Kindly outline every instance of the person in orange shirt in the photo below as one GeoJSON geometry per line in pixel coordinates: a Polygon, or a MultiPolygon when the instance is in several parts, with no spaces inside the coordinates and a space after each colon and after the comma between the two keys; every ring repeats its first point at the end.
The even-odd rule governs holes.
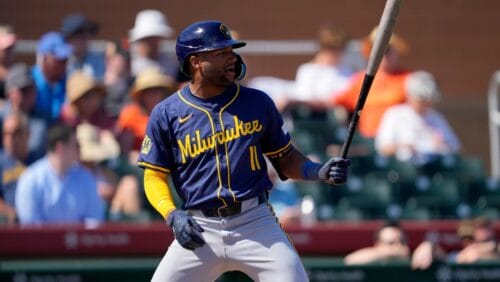
{"type": "Polygon", "coordinates": [[[155,105],[165,98],[176,89],[176,83],[172,78],[163,74],[155,68],[145,70],[139,74],[132,88],[131,93],[132,101],[121,110],[117,123],[117,133],[122,150],[122,154],[127,156],[135,161],[143,139],[150,114],[155,105]]]}
{"type": "MultiPolygon", "coordinates": [[[[404,87],[404,82],[410,71],[400,64],[400,58],[408,53],[408,45],[402,38],[395,34],[391,36],[388,48],[379,68],[372,85],[359,120],[359,132],[363,137],[371,139],[375,137],[381,118],[386,109],[393,105],[405,102],[406,98],[404,87]]],[[[352,79],[349,88],[341,93],[332,93],[331,100],[332,104],[336,106],[342,106],[349,112],[353,112],[355,108],[363,81],[365,70],[355,74],[352,79]]],[[[376,26],[364,42],[363,51],[368,58],[377,30],[376,26]]]]}

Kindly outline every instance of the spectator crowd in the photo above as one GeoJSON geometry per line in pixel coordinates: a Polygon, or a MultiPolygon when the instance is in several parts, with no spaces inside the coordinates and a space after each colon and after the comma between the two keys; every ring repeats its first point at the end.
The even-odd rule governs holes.
{"type": "MultiPolygon", "coordinates": [[[[162,50],[162,40],[173,38],[175,32],[162,12],[149,9],[138,12],[133,25],[128,32],[126,45],[119,41],[108,41],[104,52],[97,52],[90,48],[90,43],[99,34],[100,26],[80,13],[71,13],[62,18],[60,27],[41,36],[36,47],[36,62],[31,66],[17,61],[15,50],[17,36],[12,26],[0,25],[0,120],[2,131],[0,168],[2,175],[0,190],[0,216],[5,223],[33,224],[114,220],[150,220],[156,215],[145,200],[142,181],[142,170],[137,168],[136,163],[150,113],[155,105],[179,89],[186,81],[172,52],[162,50]]],[[[298,66],[293,82],[273,77],[255,77],[241,82],[265,91],[273,99],[300,147],[313,158],[320,159],[337,154],[363,82],[364,66],[377,32],[376,26],[365,38],[354,40],[342,27],[326,24],[318,28],[317,51],[310,60],[298,66]],[[324,134],[323,124],[335,126],[331,134],[324,134]],[[311,137],[300,138],[300,132],[310,130],[315,131],[311,137]]],[[[401,58],[410,54],[408,43],[397,34],[393,34],[359,121],[359,132],[351,150],[353,157],[374,155],[423,167],[445,156],[460,154],[460,143],[446,119],[434,106],[442,96],[437,79],[428,71],[415,71],[402,65],[401,58]]],[[[300,222],[304,207],[301,183],[283,182],[274,177],[276,188],[270,199],[284,223],[300,222]]],[[[318,214],[330,213],[319,208],[318,214]]],[[[235,31],[230,31],[236,36],[241,36],[235,31]]]]}

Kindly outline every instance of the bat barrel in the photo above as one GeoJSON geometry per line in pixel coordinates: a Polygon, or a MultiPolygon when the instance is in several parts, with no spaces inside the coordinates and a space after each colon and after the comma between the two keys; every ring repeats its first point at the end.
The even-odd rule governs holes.
{"type": "Polygon", "coordinates": [[[387,0],[377,31],[373,46],[370,54],[366,73],[373,76],[375,75],[385,52],[391,37],[402,0],[387,0]]]}

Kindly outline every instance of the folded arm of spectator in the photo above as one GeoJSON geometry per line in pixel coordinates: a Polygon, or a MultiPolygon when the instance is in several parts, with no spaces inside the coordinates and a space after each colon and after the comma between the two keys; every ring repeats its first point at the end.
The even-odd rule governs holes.
{"type": "Polygon", "coordinates": [[[491,240],[492,241],[472,243],[459,252],[456,258],[456,263],[473,263],[482,260],[500,259],[500,255],[497,251],[497,245],[495,241],[491,240]]]}
{"type": "Polygon", "coordinates": [[[397,244],[395,245],[378,245],[357,250],[352,253],[348,255],[344,258],[344,263],[347,265],[351,265],[364,264],[376,262],[381,260],[400,259],[405,259],[409,258],[410,251],[408,247],[409,246],[397,244]]]}
{"type": "Polygon", "coordinates": [[[432,263],[436,260],[441,260],[445,258],[445,253],[443,249],[438,245],[430,241],[425,241],[418,245],[413,253],[412,257],[411,264],[412,269],[419,269],[424,270],[430,267],[432,263]]]}

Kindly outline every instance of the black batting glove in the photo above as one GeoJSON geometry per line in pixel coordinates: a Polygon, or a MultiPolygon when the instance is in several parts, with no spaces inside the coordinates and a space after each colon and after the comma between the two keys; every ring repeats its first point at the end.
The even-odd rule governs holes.
{"type": "Polygon", "coordinates": [[[320,168],[318,173],[319,179],[330,185],[338,185],[343,184],[347,182],[348,175],[348,171],[350,164],[350,159],[345,159],[338,157],[334,157],[329,160],[320,168]]]}
{"type": "Polygon", "coordinates": [[[201,232],[204,232],[204,229],[189,215],[184,211],[176,209],[177,210],[172,211],[167,218],[167,222],[171,227],[176,238],[180,245],[186,249],[193,250],[204,245],[205,241],[202,236],[201,232]]]}

